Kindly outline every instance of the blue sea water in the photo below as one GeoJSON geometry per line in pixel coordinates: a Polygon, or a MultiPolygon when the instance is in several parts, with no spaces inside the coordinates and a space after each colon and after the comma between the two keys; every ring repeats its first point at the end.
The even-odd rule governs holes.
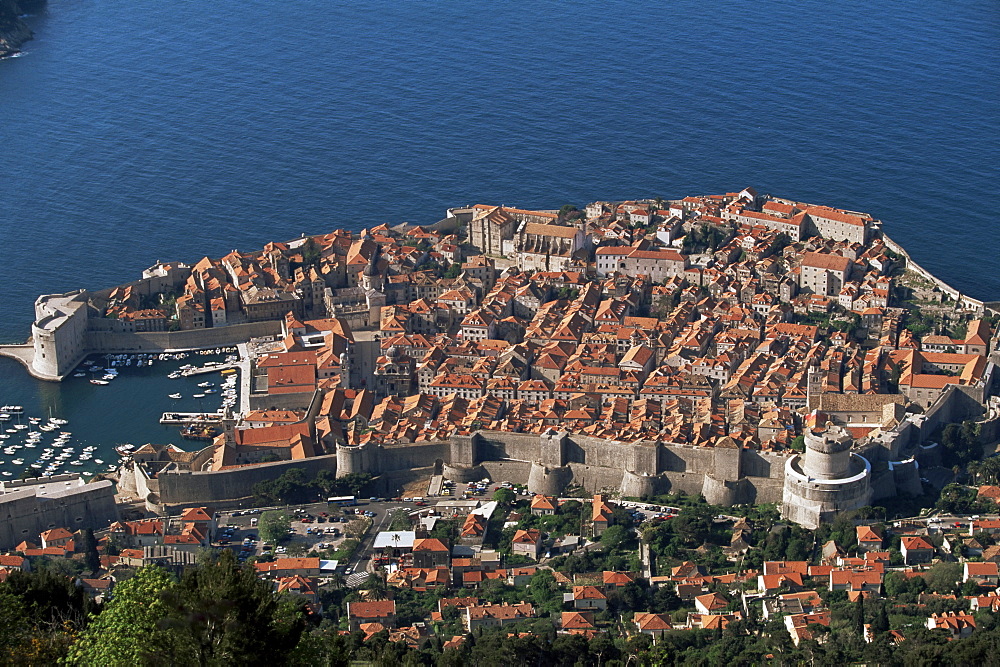
{"type": "MultiPolygon", "coordinates": [[[[399,221],[434,223],[449,206],[485,202],[548,208],[591,200],[724,192],[750,185],[781,196],[871,212],[925,267],[977,298],[1000,299],[995,245],[1000,129],[1000,5],[995,0],[858,2],[596,2],[328,2],[247,0],[240,3],[50,0],[46,12],[29,20],[36,34],[23,56],[0,64],[0,341],[24,340],[37,294],[130,281],[156,260],[194,260],[313,232],[399,221]]],[[[50,406],[43,397],[68,391],[34,382],[10,361],[0,359],[0,399],[50,406]]],[[[64,411],[77,404],[63,395],[64,411]]]]}

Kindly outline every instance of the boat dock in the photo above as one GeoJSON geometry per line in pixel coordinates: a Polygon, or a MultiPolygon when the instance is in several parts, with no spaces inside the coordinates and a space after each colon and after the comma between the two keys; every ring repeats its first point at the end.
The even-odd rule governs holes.
{"type": "Polygon", "coordinates": [[[194,423],[221,422],[223,416],[218,413],[196,413],[174,412],[164,412],[159,421],[160,424],[176,424],[181,425],[194,423]]]}
{"type": "Polygon", "coordinates": [[[198,367],[181,371],[182,376],[192,376],[215,372],[220,372],[227,369],[237,369],[240,367],[238,363],[230,363],[226,364],[210,365],[202,367],[198,367]]]}

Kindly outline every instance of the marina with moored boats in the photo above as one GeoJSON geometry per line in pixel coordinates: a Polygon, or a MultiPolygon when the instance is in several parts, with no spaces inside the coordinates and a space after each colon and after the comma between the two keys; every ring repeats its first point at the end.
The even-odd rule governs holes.
{"type": "Polygon", "coordinates": [[[38,383],[42,390],[35,396],[3,395],[0,387],[0,422],[0,479],[43,478],[72,471],[92,479],[102,474],[114,474],[134,449],[148,442],[182,446],[187,441],[189,450],[195,441],[209,441],[221,431],[222,412],[235,408],[238,401],[238,356],[234,347],[188,352],[90,355],[56,388],[48,383],[38,383]],[[221,381],[204,379],[209,373],[217,373],[221,381]],[[194,365],[194,357],[208,357],[194,365]]]}

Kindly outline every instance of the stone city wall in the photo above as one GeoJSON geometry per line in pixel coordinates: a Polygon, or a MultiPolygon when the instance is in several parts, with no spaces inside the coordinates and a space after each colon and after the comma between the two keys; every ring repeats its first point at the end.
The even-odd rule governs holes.
{"type": "MultiPolygon", "coordinates": [[[[509,481],[515,484],[528,485],[530,471],[532,466],[530,462],[522,461],[507,460],[505,461],[485,461],[477,468],[486,474],[475,476],[467,481],[477,481],[486,477],[495,481],[509,481]]],[[[468,468],[464,470],[477,470],[468,468]]]]}
{"type": "MultiPolygon", "coordinates": [[[[612,489],[630,497],[680,491],[692,494],[703,493],[712,504],[780,502],[787,457],[780,454],[735,448],[711,448],[648,442],[621,443],[563,433],[544,436],[495,432],[478,432],[470,436],[458,436],[448,441],[384,445],[374,443],[353,447],[338,446],[337,453],[303,461],[285,461],[219,472],[164,472],[144,485],[141,474],[135,483],[142,497],[152,493],[164,505],[225,500],[249,496],[255,483],[274,478],[289,468],[301,467],[311,476],[321,469],[336,470],[338,475],[368,472],[386,489],[399,480],[415,480],[414,471],[436,468],[455,481],[473,481],[486,477],[527,485],[532,492],[560,494],[569,483],[576,483],[590,492],[612,489]]],[[[888,477],[879,485],[880,495],[887,492],[888,477]]]]}
{"type": "MultiPolygon", "coordinates": [[[[221,501],[251,496],[254,485],[260,482],[275,479],[288,470],[296,468],[303,470],[308,478],[312,478],[321,470],[335,471],[337,456],[331,454],[303,460],[283,461],[209,472],[163,471],[155,478],[148,480],[148,491],[154,493],[153,503],[162,505],[221,501]]],[[[141,474],[139,484],[142,491],[141,474]]]]}
{"type": "Polygon", "coordinates": [[[176,350],[203,349],[224,346],[233,346],[253,338],[278,335],[281,331],[281,321],[269,321],[239,324],[215,328],[169,332],[146,332],[126,333],[108,330],[94,330],[95,321],[91,320],[90,326],[85,335],[85,347],[92,353],[153,352],[176,350]]]}
{"type": "Polygon", "coordinates": [[[613,489],[632,497],[678,490],[693,493],[706,493],[720,504],[751,502],[777,502],[780,498],[786,456],[735,448],[706,448],[648,442],[622,443],[564,433],[553,435],[518,434],[480,431],[470,436],[457,436],[447,443],[418,443],[388,446],[338,447],[339,474],[367,471],[376,474],[443,461],[442,472],[450,479],[466,482],[488,477],[527,485],[533,493],[559,494],[568,483],[577,483],[592,492],[613,489]]]}
{"type": "Polygon", "coordinates": [[[918,264],[902,246],[883,233],[882,237],[887,247],[906,258],[907,268],[917,274],[935,284],[941,291],[957,301],[961,302],[964,307],[981,313],[987,311],[995,313],[999,312],[995,307],[995,302],[986,303],[982,301],[965,295],[931,273],[918,264]]]}

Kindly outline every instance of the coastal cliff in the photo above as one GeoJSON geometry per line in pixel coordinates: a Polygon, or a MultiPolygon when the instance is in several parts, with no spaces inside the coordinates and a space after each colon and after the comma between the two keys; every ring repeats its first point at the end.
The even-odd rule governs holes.
{"type": "Polygon", "coordinates": [[[20,18],[25,12],[36,11],[44,6],[44,2],[20,2],[16,0],[0,0],[0,58],[8,57],[19,52],[22,44],[33,38],[33,33],[25,22],[20,18]]]}

